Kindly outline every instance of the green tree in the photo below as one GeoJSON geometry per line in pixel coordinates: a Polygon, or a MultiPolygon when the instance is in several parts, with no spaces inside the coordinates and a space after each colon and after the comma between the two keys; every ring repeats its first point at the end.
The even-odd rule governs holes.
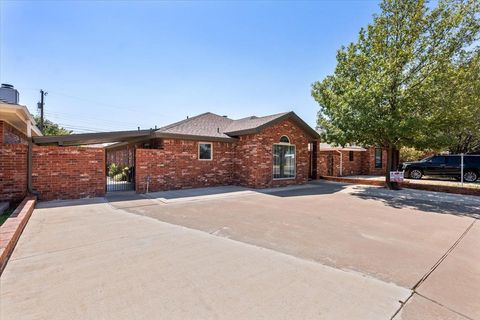
{"type": "Polygon", "coordinates": [[[474,0],[464,1],[440,1],[437,7],[429,9],[424,0],[384,0],[381,4],[381,13],[374,16],[373,23],[360,30],[358,41],[340,49],[337,53],[337,65],[333,74],[312,85],[312,95],[319,104],[318,124],[325,130],[324,138],[329,142],[340,144],[353,143],[382,146],[388,149],[386,183],[388,187],[396,187],[390,182],[388,170],[397,169],[397,150],[403,146],[436,149],[443,144],[445,123],[436,121],[445,109],[430,101],[432,91],[428,87],[436,76],[444,73],[448,66],[464,52],[471,48],[478,39],[480,27],[479,19],[480,3],[474,0]]]}
{"type": "MultiPolygon", "coordinates": [[[[72,134],[72,130],[68,130],[53,122],[47,119],[44,119],[44,124],[42,132],[43,135],[48,136],[64,135],[68,135],[72,134]]],[[[38,127],[41,122],[39,116],[33,116],[35,121],[38,127]]]]}
{"type": "Polygon", "coordinates": [[[441,139],[444,143],[443,147],[453,153],[457,153],[480,152],[480,50],[477,49],[470,53],[463,53],[459,59],[447,67],[445,72],[434,77],[430,82],[430,100],[438,106],[440,110],[436,117],[431,120],[443,126],[441,139]]]}

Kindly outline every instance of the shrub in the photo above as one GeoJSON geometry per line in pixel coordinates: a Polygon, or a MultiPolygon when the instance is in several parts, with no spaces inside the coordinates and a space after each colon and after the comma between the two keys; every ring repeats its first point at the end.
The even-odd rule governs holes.
{"type": "Polygon", "coordinates": [[[108,176],[114,180],[115,181],[125,181],[127,180],[129,168],[126,166],[123,167],[114,163],[109,164],[108,172],[108,176]]]}

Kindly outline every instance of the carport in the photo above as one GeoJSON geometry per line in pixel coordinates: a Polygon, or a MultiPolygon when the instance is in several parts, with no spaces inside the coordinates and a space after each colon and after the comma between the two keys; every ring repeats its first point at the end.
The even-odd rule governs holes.
{"type": "Polygon", "coordinates": [[[36,145],[43,146],[55,146],[59,148],[83,146],[85,148],[103,148],[105,152],[104,160],[102,166],[105,170],[105,192],[135,190],[135,143],[147,140],[154,134],[154,129],[147,130],[120,131],[112,132],[105,132],[65,135],[59,136],[48,136],[36,137],[32,140],[36,145]],[[118,171],[117,175],[109,173],[109,167],[114,164],[118,171]],[[120,154],[125,154],[125,156],[117,156],[120,154]]]}

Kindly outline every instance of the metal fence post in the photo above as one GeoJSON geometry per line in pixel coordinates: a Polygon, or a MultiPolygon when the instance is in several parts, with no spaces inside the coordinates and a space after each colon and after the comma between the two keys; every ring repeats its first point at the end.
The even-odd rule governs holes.
{"type": "Polygon", "coordinates": [[[461,153],[461,185],[463,188],[464,174],[464,155],[465,154],[461,153]]]}

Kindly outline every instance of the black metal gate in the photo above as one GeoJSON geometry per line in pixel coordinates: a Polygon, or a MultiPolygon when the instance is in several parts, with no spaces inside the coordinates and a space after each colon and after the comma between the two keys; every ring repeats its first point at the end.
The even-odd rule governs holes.
{"type": "Polygon", "coordinates": [[[135,152],[134,147],[128,146],[124,146],[116,148],[106,148],[106,192],[127,191],[135,190],[135,158],[134,160],[135,152]]]}

